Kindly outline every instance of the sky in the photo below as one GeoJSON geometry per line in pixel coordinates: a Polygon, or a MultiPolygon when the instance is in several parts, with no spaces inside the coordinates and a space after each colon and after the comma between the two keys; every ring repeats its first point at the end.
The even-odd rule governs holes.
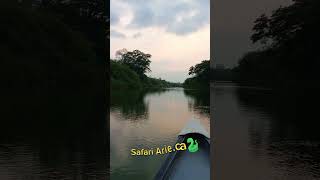
{"type": "Polygon", "coordinates": [[[285,6],[290,4],[291,0],[221,0],[212,0],[212,4],[211,13],[212,17],[211,22],[213,27],[211,31],[212,41],[211,45],[213,49],[212,50],[212,57],[214,64],[223,64],[227,67],[232,67],[236,66],[239,60],[246,52],[254,50],[261,48],[257,45],[253,45],[250,40],[252,32],[251,30],[254,24],[255,19],[264,13],[270,15],[273,10],[275,10],[281,6],[285,6]]]}
{"type": "Polygon", "coordinates": [[[190,67],[204,60],[210,60],[210,0],[110,0],[110,52],[111,58],[115,58],[115,51],[125,48],[129,51],[137,49],[145,53],[151,54],[151,68],[152,72],[148,74],[149,76],[164,79],[173,82],[183,82],[188,77],[188,71],[190,67]]]}

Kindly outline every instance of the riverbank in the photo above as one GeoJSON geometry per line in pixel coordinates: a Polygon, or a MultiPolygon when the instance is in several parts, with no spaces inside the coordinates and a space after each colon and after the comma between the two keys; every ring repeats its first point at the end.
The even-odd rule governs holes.
{"type": "Polygon", "coordinates": [[[112,60],[110,60],[111,80],[111,89],[146,89],[163,88],[178,87],[182,87],[182,84],[178,83],[169,82],[165,80],[159,79],[154,78],[143,75],[139,76],[134,70],[118,61],[112,60]]]}
{"type": "Polygon", "coordinates": [[[198,77],[191,77],[193,78],[188,78],[184,81],[183,86],[186,89],[209,89],[209,81],[204,80],[198,77]]]}
{"type": "Polygon", "coordinates": [[[184,81],[183,86],[184,88],[191,89],[209,89],[210,77],[211,70],[210,67],[210,61],[208,60],[204,60],[199,63],[195,65],[190,67],[189,70],[188,74],[191,75],[193,75],[193,77],[188,78],[184,81]]]}

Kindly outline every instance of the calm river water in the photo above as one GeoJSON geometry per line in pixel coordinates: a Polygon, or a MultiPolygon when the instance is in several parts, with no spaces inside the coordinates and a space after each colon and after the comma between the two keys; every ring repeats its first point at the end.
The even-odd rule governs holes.
{"type": "MultiPolygon", "coordinates": [[[[145,180],[152,179],[157,172],[165,157],[164,155],[139,157],[130,155],[130,148],[161,147],[165,145],[171,145],[175,143],[179,132],[190,118],[198,118],[208,130],[211,125],[211,138],[213,138],[213,163],[212,172],[215,180],[233,180],[237,179],[254,180],[309,180],[320,179],[320,135],[319,131],[320,123],[317,104],[312,104],[313,98],[278,95],[270,90],[254,88],[241,87],[228,83],[220,83],[214,85],[209,92],[193,91],[179,88],[145,92],[137,91],[116,91],[111,94],[110,121],[111,180],[141,179],[145,180]]],[[[66,101],[64,95],[43,100],[44,104],[35,103],[17,104],[6,104],[7,110],[2,113],[0,132],[0,179],[8,180],[73,179],[106,179],[108,166],[106,118],[108,114],[103,107],[103,101],[98,97],[94,99],[79,95],[66,101]]]]}
{"type": "Polygon", "coordinates": [[[0,141],[0,180],[45,180],[49,179],[62,180],[103,180],[107,179],[108,160],[107,155],[108,150],[107,147],[106,111],[104,107],[104,101],[98,96],[89,95],[82,92],[77,95],[75,91],[73,95],[43,96],[35,100],[35,96],[27,100],[21,99],[28,96],[20,96],[16,101],[11,97],[7,102],[5,108],[1,108],[0,141]]]}
{"type": "Polygon", "coordinates": [[[210,131],[209,110],[209,90],[207,93],[196,91],[188,91],[181,88],[174,89],[167,89],[159,91],[149,92],[116,92],[112,93],[110,120],[110,125],[111,149],[110,153],[111,157],[111,180],[143,179],[148,180],[153,178],[157,172],[165,158],[165,155],[143,156],[130,156],[130,148],[149,148],[162,147],[165,145],[173,145],[177,139],[177,135],[189,119],[194,118],[200,119],[202,124],[210,131]]]}
{"type": "Polygon", "coordinates": [[[309,180],[320,179],[320,145],[319,116],[317,112],[318,107],[310,103],[311,100],[292,96],[286,97],[283,95],[277,95],[269,90],[253,88],[239,87],[233,84],[223,83],[218,83],[211,88],[212,134],[214,139],[213,150],[213,175],[215,180],[233,180],[237,179],[254,180],[309,180]]]}

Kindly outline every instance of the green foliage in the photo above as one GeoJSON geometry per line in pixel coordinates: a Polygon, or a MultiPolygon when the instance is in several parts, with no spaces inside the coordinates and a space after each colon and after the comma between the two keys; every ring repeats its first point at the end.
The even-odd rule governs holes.
{"type": "Polygon", "coordinates": [[[209,83],[208,81],[204,81],[204,80],[197,77],[190,77],[192,78],[188,78],[184,81],[183,86],[184,88],[191,89],[204,89],[209,87],[209,83]]]}
{"type": "Polygon", "coordinates": [[[189,70],[189,75],[194,75],[200,78],[205,79],[209,79],[210,73],[210,60],[204,60],[200,63],[195,65],[196,66],[191,66],[189,70]]]}
{"type": "Polygon", "coordinates": [[[182,85],[179,83],[174,83],[170,82],[160,79],[158,79],[149,77],[147,78],[143,81],[145,87],[158,88],[164,88],[175,87],[179,87],[182,85]]]}
{"type": "Polygon", "coordinates": [[[150,60],[151,56],[150,54],[146,54],[138,50],[135,50],[131,52],[129,51],[122,54],[120,61],[124,64],[131,68],[134,71],[141,77],[146,73],[151,71],[150,69],[150,65],[151,61],[150,60]]]}
{"type": "Polygon", "coordinates": [[[165,81],[165,80],[148,77],[145,75],[140,76],[128,66],[120,61],[110,60],[111,78],[111,88],[114,89],[130,89],[128,88],[140,89],[145,88],[143,89],[152,88],[164,88],[182,86],[178,83],[173,83],[165,81]]]}
{"type": "Polygon", "coordinates": [[[195,65],[196,66],[191,66],[189,69],[189,75],[194,75],[194,77],[186,79],[183,85],[186,88],[201,88],[206,87],[209,85],[210,79],[210,72],[211,74],[210,65],[210,60],[204,60],[200,63],[195,65]]]}
{"type": "Polygon", "coordinates": [[[142,87],[141,81],[136,73],[127,66],[116,61],[112,60],[110,60],[111,78],[111,87],[114,88],[138,88],[138,89],[142,87]]]}
{"type": "Polygon", "coordinates": [[[114,87],[123,87],[146,88],[163,88],[181,86],[181,84],[168,82],[159,78],[159,79],[148,77],[144,73],[150,72],[151,54],[146,54],[138,50],[135,50],[131,52],[125,49],[121,49],[116,52],[116,56],[118,57],[119,61],[111,60],[111,81],[112,79],[111,86],[114,87]]]}

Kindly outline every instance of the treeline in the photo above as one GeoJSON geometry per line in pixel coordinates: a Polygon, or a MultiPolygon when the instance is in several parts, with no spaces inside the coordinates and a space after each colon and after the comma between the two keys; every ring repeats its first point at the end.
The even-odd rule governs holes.
{"type": "Polygon", "coordinates": [[[184,82],[182,86],[188,89],[195,89],[208,90],[210,82],[215,81],[235,81],[236,77],[236,71],[235,73],[234,69],[228,68],[224,68],[217,67],[211,68],[210,65],[210,60],[203,60],[203,61],[189,68],[189,72],[188,74],[193,76],[191,78],[187,78],[184,82]]]}
{"type": "Polygon", "coordinates": [[[4,89],[27,90],[31,90],[42,88],[49,90],[54,93],[53,89],[58,88],[85,88],[96,84],[99,76],[98,72],[104,71],[105,55],[106,19],[102,10],[104,6],[103,1],[95,6],[90,5],[91,1],[81,1],[77,0],[65,1],[41,1],[24,0],[20,1],[7,1],[1,5],[1,20],[3,28],[1,34],[1,78],[3,78],[1,85],[4,89]],[[91,14],[85,14],[80,11],[86,9],[91,14]]]}
{"type": "Polygon", "coordinates": [[[253,83],[276,88],[290,88],[294,89],[305,88],[319,88],[319,79],[320,75],[319,68],[320,62],[318,48],[320,37],[320,29],[319,25],[320,21],[320,2],[317,0],[294,0],[292,4],[286,7],[281,7],[276,10],[269,16],[264,14],[256,19],[253,29],[253,33],[251,37],[252,42],[264,46],[260,50],[246,53],[240,60],[239,65],[233,70],[236,74],[236,81],[243,83],[253,83]]]}
{"type": "Polygon", "coordinates": [[[170,82],[160,79],[152,78],[147,76],[146,73],[151,71],[150,67],[151,59],[150,61],[151,55],[142,52],[138,50],[128,51],[124,49],[117,51],[118,60],[110,60],[111,78],[111,89],[136,89],[157,88],[161,88],[178,87],[182,85],[179,83],[174,83],[170,82]]]}
{"type": "MultiPolygon", "coordinates": [[[[107,71],[106,50],[110,47],[106,47],[107,19],[104,15],[105,9],[104,0],[1,0],[0,10],[1,14],[0,19],[1,24],[0,33],[0,86],[1,92],[0,115],[0,144],[18,144],[22,142],[28,145],[38,163],[49,167],[52,161],[48,154],[58,160],[54,160],[57,175],[22,172],[21,177],[28,177],[32,179],[55,177],[61,180],[61,177],[70,178],[88,179],[91,172],[103,172],[107,167],[105,162],[109,162],[106,155],[108,151],[106,144],[108,143],[106,114],[109,109],[105,106],[109,101],[106,97],[107,71]],[[97,162],[90,169],[84,168],[75,173],[66,173],[65,166],[69,159],[75,159],[74,152],[83,154],[85,158],[97,162]]],[[[22,161],[16,163],[16,167],[29,169],[22,161]]],[[[100,179],[106,179],[107,171],[94,177],[100,179]]],[[[16,154],[12,154],[14,159],[18,156],[16,154]]]]}
{"type": "Polygon", "coordinates": [[[320,89],[319,81],[320,73],[319,69],[320,65],[319,53],[317,51],[320,38],[320,1],[314,0],[294,0],[292,4],[286,7],[281,7],[277,9],[269,16],[263,14],[255,20],[252,31],[251,40],[254,44],[257,44],[262,47],[258,50],[246,53],[239,61],[237,66],[232,69],[213,69],[211,72],[211,81],[229,80],[243,84],[249,85],[270,87],[276,89],[290,89],[294,90],[311,89],[320,89]]]}
{"type": "Polygon", "coordinates": [[[204,60],[200,63],[195,65],[196,66],[191,66],[189,69],[189,75],[193,75],[193,77],[189,78],[188,78],[184,81],[183,86],[184,88],[193,89],[205,89],[209,87],[210,77],[211,77],[210,60],[204,60]]]}
{"type": "MultiPolygon", "coordinates": [[[[107,19],[104,15],[105,8],[104,1],[97,0],[93,2],[82,0],[59,1],[44,0],[40,1],[26,0],[17,1],[11,0],[3,0],[0,7],[1,15],[1,36],[0,87],[6,96],[1,98],[1,114],[10,118],[1,118],[14,126],[32,125],[34,121],[37,126],[42,124],[49,127],[49,122],[57,122],[84,121],[89,122],[94,114],[104,116],[102,112],[94,112],[105,108],[106,100],[104,100],[106,88],[106,62],[105,57],[106,51],[107,19]]],[[[97,118],[91,124],[104,122],[97,118]]]]}
{"type": "Polygon", "coordinates": [[[211,71],[211,79],[209,80],[214,81],[234,81],[236,77],[236,72],[235,74],[234,69],[230,68],[222,68],[224,69],[216,68],[212,68],[211,71]]]}

